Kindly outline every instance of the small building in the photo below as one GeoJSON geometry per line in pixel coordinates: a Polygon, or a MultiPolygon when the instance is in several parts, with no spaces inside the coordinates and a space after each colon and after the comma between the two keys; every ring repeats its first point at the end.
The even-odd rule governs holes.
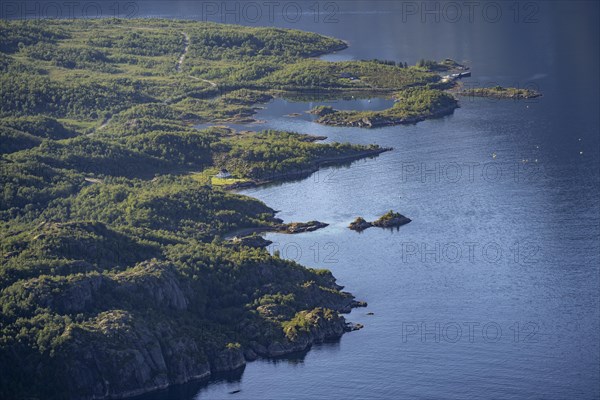
{"type": "Polygon", "coordinates": [[[217,178],[221,178],[223,179],[227,178],[231,178],[232,176],[228,171],[227,169],[221,169],[221,170],[216,176],[217,178]]]}

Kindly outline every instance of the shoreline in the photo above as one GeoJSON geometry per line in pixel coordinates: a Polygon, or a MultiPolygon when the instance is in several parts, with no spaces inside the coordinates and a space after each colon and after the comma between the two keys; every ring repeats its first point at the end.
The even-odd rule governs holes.
{"type": "MultiPolygon", "coordinates": [[[[241,377],[246,367],[253,362],[261,360],[266,361],[286,360],[291,357],[298,356],[306,356],[313,348],[313,346],[339,342],[344,334],[362,328],[361,324],[346,323],[346,330],[338,336],[327,337],[320,341],[313,341],[303,348],[293,348],[282,350],[278,355],[266,356],[257,355],[256,358],[248,359],[244,357],[242,362],[233,369],[229,370],[223,370],[212,372],[208,364],[206,372],[197,376],[191,377],[184,381],[155,387],[146,391],[139,390],[132,394],[128,394],[120,396],[95,397],[91,400],[109,400],[113,399],[130,400],[157,400],[163,394],[168,394],[173,391],[177,392],[183,390],[187,391],[188,386],[194,385],[193,395],[198,394],[200,390],[204,389],[217,382],[224,377],[241,377]]],[[[357,306],[353,308],[359,308],[363,306],[357,306]]]]}
{"type": "MultiPolygon", "coordinates": [[[[241,352],[237,356],[237,362],[231,365],[232,368],[213,372],[209,365],[207,372],[198,377],[194,377],[182,382],[151,389],[145,392],[130,396],[120,397],[142,400],[147,396],[192,384],[198,384],[199,388],[208,386],[213,379],[218,379],[218,374],[233,374],[244,369],[247,364],[259,359],[268,360],[279,359],[296,354],[306,354],[316,344],[339,341],[345,333],[361,329],[363,325],[350,322],[340,315],[333,327],[315,327],[302,341],[295,343],[284,343],[276,342],[272,344],[274,348],[269,347],[258,351],[251,348],[241,352]],[[329,333],[322,333],[323,328],[329,333]]],[[[321,166],[332,166],[375,156],[394,149],[389,147],[383,147],[350,155],[320,159],[313,168],[308,168],[303,170],[281,174],[272,179],[253,182],[251,186],[245,185],[232,185],[223,189],[229,191],[251,187],[257,187],[298,177],[305,177],[319,170],[321,166]]],[[[233,231],[223,236],[225,240],[230,240],[237,236],[246,236],[258,233],[270,232],[288,234],[296,234],[287,232],[278,231],[276,227],[248,227],[233,231]]],[[[349,314],[355,308],[367,307],[367,302],[355,300],[354,296],[347,292],[343,292],[349,296],[349,300],[345,306],[333,309],[339,314],[349,314]]],[[[340,285],[340,290],[344,288],[340,285]]],[[[103,400],[108,398],[96,399],[103,400]]]]}
{"type": "Polygon", "coordinates": [[[356,161],[360,159],[375,157],[385,152],[391,151],[394,149],[390,147],[381,147],[375,149],[359,152],[354,154],[336,157],[329,157],[316,160],[312,166],[307,168],[273,175],[266,179],[261,179],[224,186],[222,190],[231,191],[252,188],[285,181],[300,178],[304,178],[320,170],[321,167],[333,166],[350,162],[356,161]]]}
{"type": "MultiPolygon", "coordinates": [[[[357,161],[361,159],[376,157],[380,154],[394,150],[390,147],[382,147],[380,148],[366,151],[346,156],[332,157],[318,160],[312,168],[277,175],[275,178],[269,180],[253,181],[238,183],[222,187],[222,190],[229,191],[235,193],[239,190],[259,187],[277,183],[281,183],[298,178],[305,178],[318,171],[323,167],[342,165],[349,162],[357,161]]],[[[291,232],[282,230],[281,227],[289,225],[283,223],[279,226],[262,226],[241,228],[228,233],[222,237],[226,240],[231,240],[237,237],[247,237],[255,234],[270,233],[293,234],[304,233],[306,232],[291,232]]],[[[321,226],[315,230],[323,228],[327,226],[321,226]]]]}

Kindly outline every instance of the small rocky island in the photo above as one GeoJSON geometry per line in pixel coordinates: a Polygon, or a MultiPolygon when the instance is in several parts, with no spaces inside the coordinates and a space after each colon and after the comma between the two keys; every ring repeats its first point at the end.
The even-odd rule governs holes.
{"type": "Polygon", "coordinates": [[[367,222],[364,218],[360,217],[357,217],[349,226],[350,229],[353,230],[360,232],[369,228],[373,226],[372,222],[367,222]]]}
{"type": "Polygon", "coordinates": [[[374,222],[369,222],[361,217],[357,217],[349,226],[350,229],[360,232],[374,226],[384,228],[390,228],[399,227],[406,224],[410,223],[411,219],[408,218],[399,213],[393,211],[389,211],[374,222]]]}
{"type": "Polygon", "coordinates": [[[463,96],[468,96],[483,97],[503,99],[528,99],[540,97],[541,93],[533,89],[515,88],[505,88],[500,85],[489,88],[476,88],[463,90],[459,94],[463,96]]]}

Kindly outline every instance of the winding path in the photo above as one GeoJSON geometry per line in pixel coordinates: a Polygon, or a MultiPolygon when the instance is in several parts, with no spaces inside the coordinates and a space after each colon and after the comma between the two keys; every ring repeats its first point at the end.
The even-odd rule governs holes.
{"type": "Polygon", "coordinates": [[[184,37],[184,43],[185,47],[183,52],[178,61],[177,62],[176,68],[177,72],[181,72],[181,68],[187,54],[188,54],[190,45],[190,37],[187,32],[182,32],[182,33],[184,37]]]}
{"type": "Polygon", "coordinates": [[[204,79],[203,79],[189,75],[188,78],[198,81],[201,81],[209,84],[213,87],[217,87],[217,84],[211,81],[204,79]]]}
{"type": "MultiPolygon", "coordinates": [[[[211,81],[204,79],[199,79],[201,81],[209,84],[213,87],[217,87],[217,84],[211,81]]],[[[197,79],[199,78],[195,78],[197,79]]]]}
{"type": "MultiPolygon", "coordinates": [[[[177,63],[176,68],[176,69],[178,73],[182,72],[181,68],[184,61],[189,51],[191,40],[189,34],[186,32],[181,32],[185,39],[184,42],[185,46],[184,50],[177,63]]],[[[197,81],[201,81],[209,84],[213,87],[217,88],[217,84],[211,81],[205,79],[201,79],[190,75],[189,78],[197,81]]]]}

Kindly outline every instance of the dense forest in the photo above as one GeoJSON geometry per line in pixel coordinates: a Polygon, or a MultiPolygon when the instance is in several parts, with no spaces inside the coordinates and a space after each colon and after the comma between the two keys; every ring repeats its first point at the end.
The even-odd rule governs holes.
{"type": "Polygon", "coordinates": [[[280,224],[273,210],[257,200],[223,190],[205,177],[226,167],[237,181],[257,183],[315,171],[322,164],[375,155],[385,150],[375,146],[316,143],[313,137],[287,132],[238,132],[224,128],[194,129],[195,123],[237,121],[253,117],[255,105],[276,96],[348,94],[358,91],[398,94],[397,112],[418,114],[431,111],[430,106],[447,100],[440,78],[425,65],[410,67],[402,63],[374,61],[327,63],[312,57],[346,47],[343,41],[309,33],[271,28],[253,28],[183,21],[98,19],[0,22],[0,215],[2,256],[0,260],[0,397],[43,399],[127,397],[235,369],[260,356],[271,357],[307,349],[312,343],[338,337],[349,327],[339,314],[359,305],[350,294],[342,291],[329,271],[309,269],[269,254],[265,249],[240,245],[224,238],[240,228],[267,228],[280,224]]]}

